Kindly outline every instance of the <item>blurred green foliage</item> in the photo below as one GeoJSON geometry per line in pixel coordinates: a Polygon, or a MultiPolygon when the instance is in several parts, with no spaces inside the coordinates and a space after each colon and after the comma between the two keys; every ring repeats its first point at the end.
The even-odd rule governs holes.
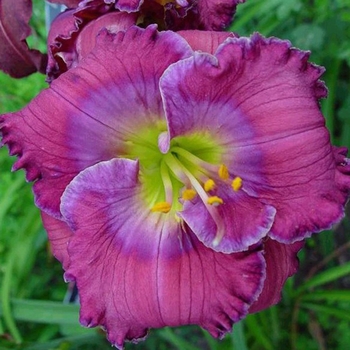
{"type": "MultiPolygon", "coordinates": [[[[7,149],[0,149],[0,349],[54,350],[101,349],[111,349],[101,330],[81,328],[78,324],[78,306],[62,303],[67,287],[62,280],[62,269],[50,253],[38,210],[34,207],[31,186],[25,183],[23,172],[11,173],[10,169],[14,160],[7,156],[7,149]]],[[[214,340],[205,332],[196,327],[169,328],[152,331],[146,342],[138,345],[127,345],[127,349],[231,350],[318,349],[345,350],[350,342],[349,326],[350,322],[350,224],[347,218],[332,230],[315,236],[307,241],[306,247],[300,254],[300,270],[297,275],[289,279],[285,287],[281,303],[260,313],[248,316],[245,320],[234,326],[234,333],[221,341],[214,340]]],[[[350,146],[350,0],[249,0],[244,4],[239,5],[236,18],[231,29],[242,36],[258,31],[266,36],[274,36],[291,41],[293,45],[305,50],[312,50],[311,60],[327,68],[324,78],[329,89],[329,98],[322,101],[322,107],[334,144],[350,146]]],[[[18,109],[25,105],[46,85],[44,76],[36,74],[22,80],[14,80],[0,73],[0,113],[18,109]]],[[[45,51],[45,33],[42,0],[36,0],[33,24],[35,30],[29,45],[45,51]]]]}

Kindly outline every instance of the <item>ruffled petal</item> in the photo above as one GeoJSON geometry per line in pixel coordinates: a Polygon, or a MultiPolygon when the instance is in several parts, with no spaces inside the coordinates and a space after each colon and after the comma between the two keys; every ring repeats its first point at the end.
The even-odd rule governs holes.
{"type": "Polygon", "coordinates": [[[242,178],[245,185],[246,192],[277,209],[275,221],[270,234],[273,238],[283,243],[289,243],[301,240],[315,232],[328,228],[343,216],[344,204],[349,195],[336,182],[337,172],[335,160],[323,117],[319,110],[318,99],[325,96],[327,92],[322,82],[318,80],[324,69],[307,62],[309,54],[292,48],[289,42],[276,39],[266,39],[255,33],[251,38],[228,39],[219,47],[215,56],[203,53],[196,53],[193,57],[175,64],[166,71],[161,80],[161,89],[165,99],[165,107],[169,127],[170,137],[202,130],[210,133],[216,141],[226,149],[223,161],[232,173],[242,178]]]}
{"type": "Polygon", "coordinates": [[[198,324],[209,331],[214,337],[220,337],[231,330],[232,323],[242,318],[260,293],[265,276],[265,263],[258,246],[247,252],[228,255],[215,252],[201,244],[186,225],[181,225],[172,217],[159,213],[151,213],[140,199],[140,184],[138,180],[138,163],[134,160],[114,159],[109,161],[100,163],[85,170],[76,177],[67,188],[63,196],[61,209],[65,219],[73,230],[74,234],[69,244],[70,265],[65,275],[67,280],[77,282],[81,304],[80,320],[83,325],[91,327],[101,325],[106,329],[111,343],[121,349],[125,340],[136,340],[144,337],[150,327],[176,326],[186,324],[198,324]]]}
{"type": "Polygon", "coordinates": [[[47,80],[50,82],[56,78],[62,73],[72,66],[72,64],[76,61],[75,42],[74,37],[78,31],[78,23],[76,17],[74,16],[75,10],[67,10],[61,13],[52,21],[48,35],[47,41],[48,51],[48,62],[46,70],[47,80]]]}
{"type": "Polygon", "coordinates": [[[99,42],[94,51],[76,68],[70,70],[52,83],[50,88],[40,93],[29,105],[19,112],[1,116],[0,121],[3,143],[8,145],[11,154],[19,155],[19,159],[14,166],[15,170],[22,168],[26,169],[28,181],[38,180],[34,185],[36,204],[43,210],[56,218],[60,218],[59,205],[60,198],[65,188],[75,175],[87,167],[103,160],[111,159],[125,151],[123,141],[126,135],[135,135],[135,126],[157,123],[164,115],[158,84],[160,76],[171,63],[188,56],[193,52],[188,45],[180,36],[170,32],[157,33],[153,25],[144,30],[133,26],[125,33],[120,31],[116,36],[105,32],[101,34],[99,42]],[[168,54],[163,57],[164,51],[168,54]]]}
{"type": "Polygon", "coordinates": [[[48,50],[49,58],[47,70],[48,81],[51,82],[61,74],[71,68],[75,67],[86,55],[90,53],[96,44],[98,34],[102,29],[106,29],[111,33],[115,33],[119,31],[124,31],[136,22],[137,15],[118,12],[109,12],[104,8],[95,8],[90,4],[84,8],[79,8],[66,11],[57,16],[51,25],[48,38],[48,50]]]}
{"type": "Polygon", "coordinates": [[[218,195],[224,203],[212,209],[216,212],[216,221],[206,208],[202,200],[190,201],[185,202],[183,211],[177,214],[185,221],[203,244],[212,249],[219,252],[228,253],[243,251],[247,250],[252,245],[258,242],[267,235],[273,223],[276,211],[273,207],[264,205],[258,199],[248,196],[244,191],[235,192],[227,185],[220,185],[218,195]]]}
{"type": "Polygon", "coordinates": [[[281,298],[281,293],[284,285],[288,277],[294,275],[297,271],[299,265],[299,261],[297,255],[304,245],[303,241],[294,243],[294,244],[285,245],[271,239],[267,239],[264,243],[264,254],[266,261],[266,278],[263,289],[257,301],[253,304],[249,310],[250,313],[258,312],[279,302],[281,298]]]}
{"type": "Polygon", "coordinates": [[[104,15],[91,22],[86,26],[82,30],[79,35],[77,39],[75,48],[77,53],[77,63],[90,53],[96,44],[96,39],[99,32],[104,28],[110,33],[116,33],[119,31],[124,31],[136,23],[137,16],[132,13],[112,12],[104,15]]]}
{"type": "Polygon", "coordinates": [[[61,262],[63,267],[65,270],[68,268],[69,264],[68,243],[73,234],[72,230],[69,227],[65,222],[54,218],[43,212],[41,212],[42,222],[43,220],[43,225],[48,235],[52,252],[55,257],[61,262]]]}

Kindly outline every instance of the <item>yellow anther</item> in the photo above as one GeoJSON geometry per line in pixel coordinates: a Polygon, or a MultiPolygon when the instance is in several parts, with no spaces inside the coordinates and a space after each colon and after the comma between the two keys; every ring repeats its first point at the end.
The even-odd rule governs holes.
{"type": "Polygon", "coordinates": [[[160,202],[156,204],[151,208],[152,213],[153,212],[157,212],[168,213],[171,209],[171,204],[170,204],[167,202],[160,202]]]}
{"type": "Polygon", "coordinates": [[[233,190],[236,191],[240,190],[242,187],[242,178],[239,177],[235,177],[233,180],[231,185],[233,190]]]}
{"type": "Polygon", "coordinates": [[[214,180],[210,179],[208,179],[204,184],[204,188],[206,192],[210,191],[214,189],[216,184],[215,184],[214,180]]]}
{"type": "Polygon", "coordinates": [[[229,172],[227,167],[223,164],[221,164],[219,168],[218,173],[219,177],[224,180],[228,180],[229,178],[229,172]]]}
{"type": "Polygon", "coordinates": [[[182,199],[185,200],[192,200],[196,195],[197,194],[195,190],[191,189],[185,189],[182,194],[182,199]]]}
{"type": "Polygon", "coordinates": [[[212,197],[208,197],[207,202],[209,204],[215,206],[219,206],[217,205],[223,204],[223,200],[220,197],[216,196],[210,196],[212,197]]]}

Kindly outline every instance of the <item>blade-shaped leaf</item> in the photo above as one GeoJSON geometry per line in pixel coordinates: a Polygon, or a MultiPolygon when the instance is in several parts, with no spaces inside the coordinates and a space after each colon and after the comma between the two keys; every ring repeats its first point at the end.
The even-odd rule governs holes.
{"type": "MultiPolygon", "coordinates": [[[[78,325],[79,311],[79,306],[70,304],[64,304],[60,302],[36,300],[12,299],[11,302],[13,317],[17,320],[32,322],[65,324],[78,325]]],[[[0,315],[2,315],[4,310],[0,306],[0,315]]]]}
{"type": "Polygon", "coordinates": [[[36,50],[29,49],[26,40],[31,31],[28,23],[32,13],[32,4],[31,0],[19,0],[15,1],[11,0],[0,0],[0,69],[15,78],[21,78],[37,71],[45,73],[47,60],[46,55],[43,54],[36,50]]]}
{"type": "Polygon", "coordinates": [[[318,286],[324,284],[337,280],[345,276],[350,274],[350,262],[347,263],[339,266],[337,266],[329,269],[316,275],[306,282],[299,287],[295,292],[296,296],[297,295],[307,290],[318,286]]]}
{"type": "Polygon", "coordinates": [[[301,307],[320,313],[324,313],[333,317],[335,317],[346,320],[346,321],[350,321],[350,315],[348,311],[349,310],[344,310],[337,307],[323,305],[311,303],[301,303],[301,307]]]}

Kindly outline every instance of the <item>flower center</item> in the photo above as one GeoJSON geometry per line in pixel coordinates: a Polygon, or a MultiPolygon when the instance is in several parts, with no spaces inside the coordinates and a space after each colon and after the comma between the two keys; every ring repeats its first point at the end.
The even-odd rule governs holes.
{"type": "Polygon", "coordinates": [[[242,186],[242,179],[231,175],[225,164],[222,163],[224,147],[220,145],[209,132],[197,132],[190,135],[176,137],[171,140],[170,147],[166,153],[162,153],[162,144],[167,137],[165,124],[161,123],[144,129],[136,136],[126,142],[128,151],[125,157],[139,160],[140,168],[140,180],[142,184],[142,196],[151,212],[172,213],[178,219],[176,212],[181,211],[186,201],[201,200],[217,224],[220,220],[217,207],[224,204],[224,199],[218,195],[218,189],[224,184],[229,183],[232,191],[238,191],[242,186]]]}

